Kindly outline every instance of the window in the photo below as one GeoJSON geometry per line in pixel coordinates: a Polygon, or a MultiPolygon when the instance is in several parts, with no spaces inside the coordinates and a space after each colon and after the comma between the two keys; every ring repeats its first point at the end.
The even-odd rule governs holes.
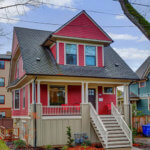
{"type": "Polygon", "coordinates": [[[65,86],[50,86],[50,103],[48,104],[53,105],[58,105],[65,104],[65,86]]]}
{"type": "Polygon", "coordinates": [[[66,44],[66,64],[77,65],[77,45],[75,44],[66,44]]]}
{"type": "Polygon", "coordinates": [[[0,61],[0,69],[4,69],[5,67],[5,62],[4,61],[0,61]]]}
{"type": "Polygon", "coordinates": [[[142,88],[140,87],[145,87],[146,86],[146,82],[144,80],[143,82],[139,82],[139,87],[142,88]]]}
{"type": "Polygon", "coordinates": [[[5,118],[5,112],[0,112],[0,118],[5,118]]]}
{"type": "Polygon", "coordinates": [[[25,108],[25,88],[23,88],[23,108],[25,108]]]}
{"type": "Polygon", "coordinates": [[[16,90],[15,93],[15,109],[19,109],[20,101],[20,95],[19,90],[16,90]]]}
{"type": "Polygon", "coordinates": [[[4,104],[5,102],[5,96],[4,95],[0,95],[0,104],[4,104]]]}
{"type": "Polygon", "coordinates": [[[103,92],[105,94],[113,94],[114,92],[114,91],[113,87],[104,87],[103,92]]]}
{"type": "Polygon", "coordinates": [[[86,64],[88,66],[96,66],[96,47],[94,46],[85,46],[85,50],[86,64]]]}
{"type": "Polygon", "coordinates": [[[0,87],[4,87],[5,85],[5,79],[4,78],[0,78],[0,87]]]}

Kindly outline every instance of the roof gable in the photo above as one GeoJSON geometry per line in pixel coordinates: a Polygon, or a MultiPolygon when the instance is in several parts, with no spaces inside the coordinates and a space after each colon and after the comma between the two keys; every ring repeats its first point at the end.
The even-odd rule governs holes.
{"type": "Polygon", "coordinates": [[[65,24],[53,33],[53,35],[64,36],[69,37],[82,38],[98,40],[112,42],[112,40],[94,20],[84,11],[81,12],[65,24]]]}
{"type": "Polygon", "coordinates": [[[150,55],[138,69],[136,72],[140,79],[145,79],[148,75],[150,71],[150,55]]]}

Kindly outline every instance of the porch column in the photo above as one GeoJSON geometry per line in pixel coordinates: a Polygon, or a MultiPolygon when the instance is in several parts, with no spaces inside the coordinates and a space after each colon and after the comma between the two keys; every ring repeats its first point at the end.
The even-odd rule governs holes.
{"type": "Polygon", "coordinates": [[[37,81],[37,103],[40,104],[40,81],[37,81]]]}
{"type": "Polygon", "coordinates": [[[34,80],[32,83],[32,104],[34,104],[34,80]]]}
{"type": "Polygon", "coordinates": [[[82,103],[85,103],[84,90],[84,82],[82,82],[82,103]]]}
{"type": "Polygon", "coordinates": [[[86,81],[86,88],[85,95],[86,93],[85,103],[88,103],[88,83],[86,81]]]}
{"type": "Polygon", "coordinates": [[[129,101],[129,92],[128,85],[124,85],[124,117],[127,124],[130,125],[130,109],[129,106],[130,108],[129,101]]]}

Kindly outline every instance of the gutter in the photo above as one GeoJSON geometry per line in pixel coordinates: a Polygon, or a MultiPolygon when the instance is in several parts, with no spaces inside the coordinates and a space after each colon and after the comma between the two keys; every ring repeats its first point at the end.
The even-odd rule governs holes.
{"type": "Polygon", "coordinates": [[[36,108],[36,86],[35,81],[36,83],[37,75],[34,80],[34,108],[33,113],[35,114],[33,120],[34,118],[34,130],[35,128],[34,133],[35,134],[34,136],[35,140],[34,138],[34,147],[38,146],[37,145],[37,126],[36,113],[37,113],[36,108]]]}

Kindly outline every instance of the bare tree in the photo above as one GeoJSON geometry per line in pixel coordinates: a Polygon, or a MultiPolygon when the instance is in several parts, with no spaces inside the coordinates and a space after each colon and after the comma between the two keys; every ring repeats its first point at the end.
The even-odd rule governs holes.
{"type": "Polygon", "coordinates": [[[149,41],[150,39],[150,23],[142,16],[143,15],[139,13],[132,5],[128,0],[118,0],[121,6],[124,13],[130,20],[131,21],[139,28],[142,33],[146,36],[149,41]]]}

